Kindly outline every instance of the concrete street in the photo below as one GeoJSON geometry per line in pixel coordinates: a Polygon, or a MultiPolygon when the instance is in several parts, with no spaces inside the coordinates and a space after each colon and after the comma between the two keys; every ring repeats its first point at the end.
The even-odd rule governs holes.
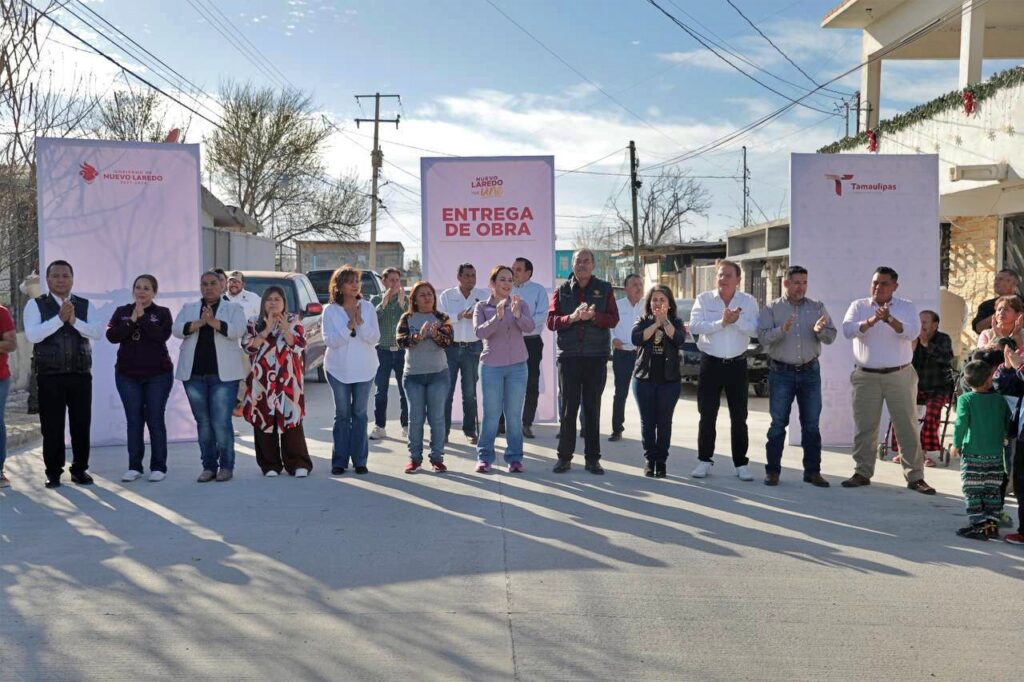
{"type": "MultiPolygon", "coordinates": [[[[822,469],[834,487],[821,490],[801,482],[800,450],[788,448],[780,487],[762,485],[767,400],[751,398],[752,483],[739,482],[727,456],[719,456],[711,478],[693,481],[697,415],[694,393],[686,392],[677,409],[668,480],[643,478],[637,410],[630,400],[624,440],[607,444],[612,388],[609,376],[602,419],[606,477],[586,473],[579,455],[569,475],[552,474],[555,426],[541,426],[528,444],[525,475],[471,473],[475,454],[459,432],[453,433],[448,474],[402,474],[407,452],[400,440],[371,441],[370,476],[329,477],[332,402],[327,385],[308,384],[306,429],[316,467],[310,479],[262,478],[254,461],[250,428],[241,421],[234,481],[198,485],[199,457],[195,444],[172,445],[168,479],[120,484],[128,459],[122,448],[94,449],[91,470],[98,485],[45,490],[39,447],[11,454],[6,465],[14,486],[0,493],[0,680],[882,680],[1019,680],[1024,624],[1024,547],[962,540],[953,531],[965,522],[957,470],[929,469],[926,477],[940,492],[931,498],[904,489],[898,465],[880,463],[872,486],[848,491],[837,484],[853,471],[848,452],[827,451],[822,469]]],[[[728,416],[722,407],[717,451],[728,451],[728,416]]],[[[395,389],[389,435],[399,436],[395,389]]]]}

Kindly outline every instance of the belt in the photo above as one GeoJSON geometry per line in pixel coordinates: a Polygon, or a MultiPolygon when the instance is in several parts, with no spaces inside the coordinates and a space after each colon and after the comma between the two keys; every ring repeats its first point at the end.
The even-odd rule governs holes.
{"type": "Polygon", "coordinates": [[[785,363],[772,359],[769,366],[773,369],[778,369],[788,371],[801,372],[814,368],[818,363],[818,359],[817,358],[805,363],[797,365],[785,363]]]}
{"type": "Polygon", "coordinates": [[[744,354],[730,358],[720,358],[701,351],[701,359],[721,364],[728,364],[740,362],[746,362],[746,358],[744,354]]]}
{"type": "Polygon", "coordinates": [[[453,345],[464,347],[471,346],[475,346],[482,343],[482,341],[478,340],[477,341],[467,342],[461,342],[457,341],[453,342],[453,345]]]}
{"type": "Polygon", "coordinates": [[[388,350],[392,352],[396,352],[402,349],[397,345],[391,345],[388,350]]]}
{"type": "Polygon", "coordinates": [[[867,373],[880,374],[888,374],[897,372],[911,365],[908,363],[900,366],[881,368],[875,368],[859,367],[857,368],[867,373]]]}
{"type": "Polygon", "coordinates": [[[637,354],[637,350],[635,349],[613,349],[615,353],[622,353],[633,354],[633,355],[637,354]]]}

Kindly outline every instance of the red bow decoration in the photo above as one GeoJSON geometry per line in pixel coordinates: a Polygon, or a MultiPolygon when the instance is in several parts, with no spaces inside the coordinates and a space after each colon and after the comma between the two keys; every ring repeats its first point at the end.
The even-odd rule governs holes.
{"type": "Polygon", "coordinates": [[[868,144],[867,148],[869,152],[877,152],[878,146],[878,141],[876,132],[872,130],[868,130],[866,133],[868,144]]]}
{"type": "Polygon", "coordinates": [[[976,102],[974,94],[971,90],[967,90],[965,89],[962,94],[962,98],[965,114],[970,115],[974,113],[976,108],[976,102]]]}

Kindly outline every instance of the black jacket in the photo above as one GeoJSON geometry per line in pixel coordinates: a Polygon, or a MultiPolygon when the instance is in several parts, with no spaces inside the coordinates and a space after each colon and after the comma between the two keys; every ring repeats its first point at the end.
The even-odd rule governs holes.
{"type": "MultiPolygon", "coordinates": [[[[633,375],[640,381],[649,381],[650,364],[654,346],[654,336],[644,342],[643,334],[646,329],[654,324],[654,315],[646,314],[635,322],[631,334],[631,342],[637,348],[638,353],[633,375]]],[[[671,321],[675,331],[671,337],[664,335],[665,360],[665,378],[667,383],[680,381],[680,349],[685,341],[685,330],[681,320],[676,318],[671,321]]]]}

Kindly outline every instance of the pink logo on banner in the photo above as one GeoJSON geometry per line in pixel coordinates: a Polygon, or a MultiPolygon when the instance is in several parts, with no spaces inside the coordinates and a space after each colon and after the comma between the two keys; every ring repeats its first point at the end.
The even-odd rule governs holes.
{"type": "Polygon", "coordinates": [[[86,162],[80,163],[80,169],[79,174],[87,184],[91,184],[99,175],[99,173],[95,167],[86,162]]]}

